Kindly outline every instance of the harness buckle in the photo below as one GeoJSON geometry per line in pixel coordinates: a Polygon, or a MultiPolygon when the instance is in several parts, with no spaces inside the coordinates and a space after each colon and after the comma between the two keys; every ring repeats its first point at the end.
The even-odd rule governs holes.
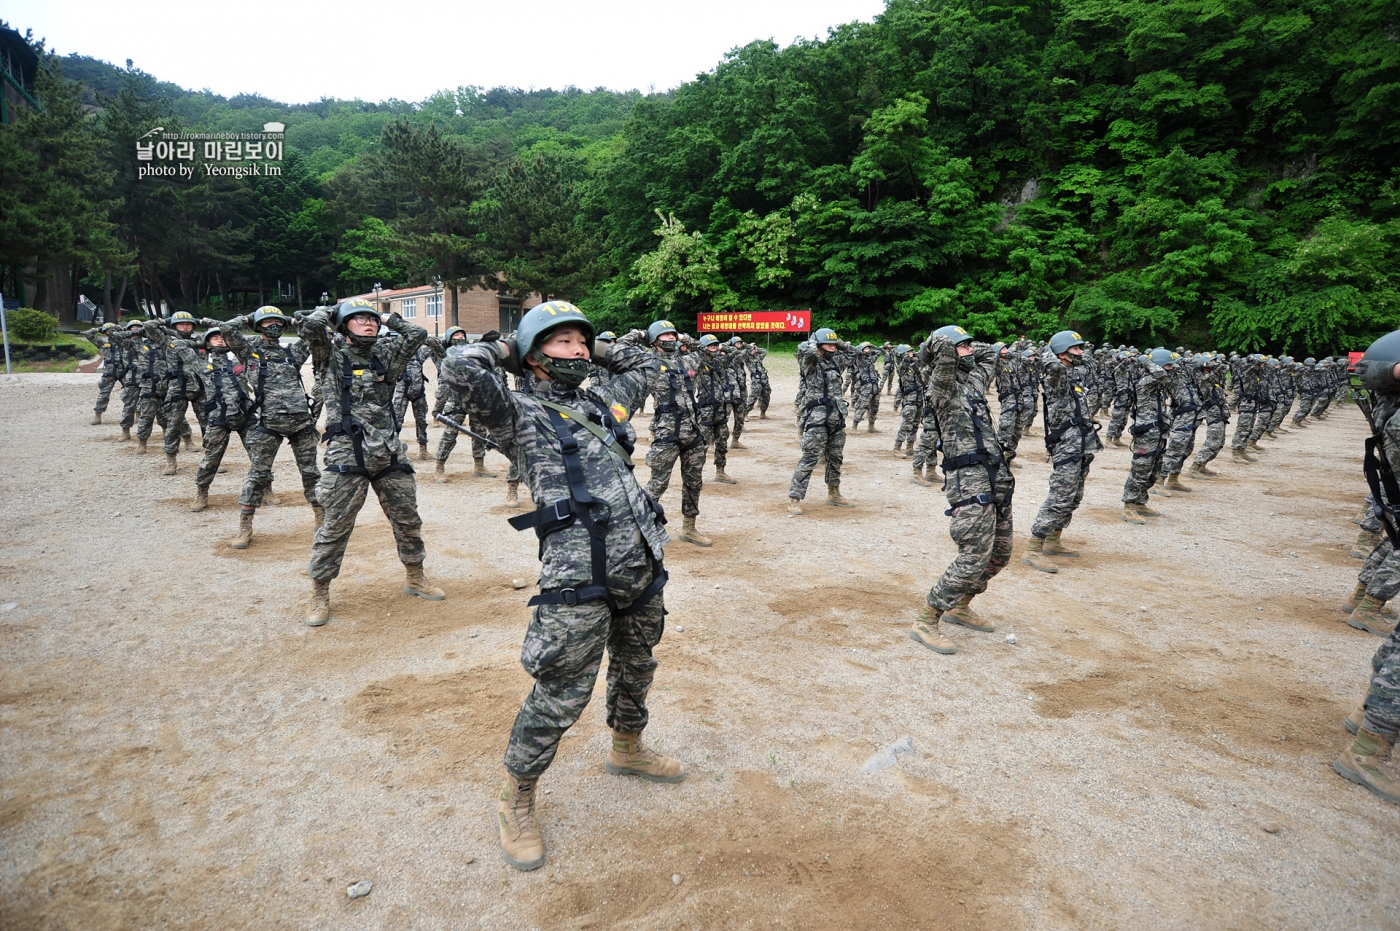
{"type": "Polygon", "coordinates": [[[579,598],[577,589],[572,587],[559,589],[558,593],[561,603],[566,606],[573,607],[579,605],[579,598]]]}

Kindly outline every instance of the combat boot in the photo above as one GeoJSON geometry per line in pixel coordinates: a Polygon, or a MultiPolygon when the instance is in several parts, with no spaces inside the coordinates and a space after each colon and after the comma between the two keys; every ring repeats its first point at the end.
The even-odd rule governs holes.
{"type": "Polygon", "coordinates": [[[1250,464],[1256,461],[1247,455],[1242,448],[1231,448],[1231,461],[1243,464],[1250,464]]]}
{"type": "Polygon", "coordinates": [[[1165,487],[1177,492],[1191,492],[1192,490],[1189,486],[1185,486],[1180,482],[1179,473],[1174,473],[1165,481],[1165,487]]]}
{"type": "Polygon", "coordinates": [[[138,446],[137,451],[138,455],[144,455],[148,453],[147,444],[147,439],[138,436],[138,446]]]}
{"type": "Polygon", "coordinates": [[[196,497],[189,510],[196,513],[204,511],[208,506],[208,485],[204,486],[197,486],[196,493],[196,497]]]}
{"type": "Polygon", "coordinates": [[[528,871],[542,866],[545,860],[544,844],[534,816],[536,781],[517,778],[507,770],[504,786],[498,798],[498,821],[502,848],[508,863],[517,870],[528,871]]]}
{"type": "Polygon", "coordinates": [[[748,450],[747,446],[740,442],[739,437],[736,435],[729,445],[729,448],[733,450],[748,450]]]}
{"type": "Polygon", "coordinates": [[[1121,448],[1125,446],[1121,438],[1121,435],[1110,437],[1110,442],[1112,446],[1121,448]]]}
{"type": "Polygon", "coordinates": [[[854,504],[841,495],[839,484],[828,485],[828,497],[826,503],[830,506],[845,508],[853,508],[854,504]]]}
{"type": "Polygon", "coordinates": [[[635,775],[652,782],[675,783],[683,781],[687,773],[685,765],[678,760],[661,755],[643,745],[640,733],[626,734],[613,730],[612,735],[612,746],[605,760],[605,772],[616,775],[635,775]]]}
{"type": "Polygon", "coordinates": [[[269,506],[280,506],[281,502],[280,497],[276,495],[270,484],[263,492],[262,504],[269,506]]]}
{"type": "Polygon", "coordinates": [[[518,508],[520,505],[518,495],[518,488],[519,482],[508,482],[507,488],[506,505],[509,508],[518,508]]]}
{"type": "Polygon", "coordinates": [[[419,451],[418,457],[419,461],[429,461],[431,457],[429,451],[429,447],[423,443],[418,443],[419,451]]]}
{"type": "Polygon", "coordinates": [[[485,465],[484,458],[473,460],[473,470],[472,475],[476,477],[493,478],[497,477],[498,473],[487,469],[485,465]]]}
{"type": "Polygon", "coordinates": [[[790,517],[801,516],[803,512],[801,504],[801,499],[794,497],[790,497],[788,504],[788,514],[790,517]]]}
{"type": "Polygon", "coordinates": [[[949,609],[943,613],[941,620],[982,632],[994,632],[996,627],[994,622],[976,613],[971,607],[972,595],[965,594],[949,609]]]}
{"type": "Polygon", "coordinates": [[[1360,603],[1366,596],[1366,585],[1363,583],[1358,583],[1353,592],[1341,605],[1341,609],[1343,613],[1350,614],[1360,603]]]}
{"type": "Polygon", "coordinates": [[[447,484],[449,480],[445,472],[445,462],[438,460],[435,465],[434,478],[435,483],[442,484],[447,484]]]}
{"type": "Polygon", "coordinates": [[[1260,454],[1270,451],[1259,446],[1258,439],[1256,438],[1249,441],[1246,446],[1246,450],[1253,453],[1260,454]]]}
{"type": "Polygon", "coordinates": [[[1130,503],[1125,503],[1120,519],[1125,522],[1142,525],[1146,523],[1146,519],[1138,511],[1137,506],[1130,503]]]}
{"type": "Polygon", "coordinates": [[[916,642],[937,653],[945,655],[951,655],[957,653],[957,647],[952,641],[940,632],[939,627],[940,612],[932,608],[925,606],[920,612],[909,633],[910,638],[916,642]]]}
{"type": "Polygon", "coordinates": [[[313,589],[309,609],[305,619],[305,625],[312,627],[324,626],[329,620],[330,615],[329,594],[330,579],[323,580],[313,580],[313,589]]]}
{"type": "Polygon", "coordinates": [[[1069,558],[1079,558],[1079,552],[1066,549],[1062,544],[1061,538],[1062,530],[1056,530],[1046,536],[1042,546],[1042,551],[1048,555],[1069,558]]]}
{"type": "Polygon", "coordinates": [[[679,539],[701,547],[711,547],[713,542],[712,539],[698,532],[695,525],[695,518],[683,518],[683,524],[679,539]]]}
{"type": "Polygon", "coordinates": [[[426,579],[422,564],[405,564],[406,575],[405,577],[404,592],[427,600],[436,601],[445,599],[445,593],[441,589],[434,586],[426,579]]]}
{"type": "Polygon", "coordinates": [[[1351,627],[1381,636],[1387,636],[1395,629],[1395,621],[1384,618],[1381,613],[1384,602],[1367,593],[1349,614],[1348,623],[1351,627]]]}
{"type": "Polygon", "coordinates": [[[876,429],[873,420],[867,424],[867,433],[883,432],[876,429]]]}
{"type": "Polygon", "coordinates": [[[182,438],[183,440],[184,447],[187,451],[193,449],[193,441],[192,434],[187,434],[182,438]]]}
{"type": "Polygon", "coordinates": [[[715,475],[715,481],[727,484],[737,484],[737,481],[728,476],[723,467],[717,467],[715,475]]]}
{"type": "Polygon", "coordinates": [[[253,522],[255,510],[243,508],[240,512],[240,520],[238,532],[230,543],[231,548],[242,550],[249,547],[253,531],[253,522]]]}
{"type": "Polygon", "coordinates": [[[934,484],[925,477],[921,468],[916,467],[913,471],[911,479],[911,483],[919,486],[930,487],[934,484]]]}
{"type": "Polygon", "coordinates": [[[897,442],[893,451],[892,458],[905,459],[911,458],[910,456],[904,452],[902,443],[897,442]]]}
{"type": "Polygon", "coordinates": [[[170,454],[166,456],[166,466],[161,475],[169,476],[177,474],[178,470],[178,456],[174,454],[170,454]]]}
{"type": "Polygon", "coordinates": [[[1344,778],[1368,789],[1391,803],[1400,805],[1400,783],[1396,779],[1391,757],[1394,740],[1363,726],[1359,730],[1353,743],[1333,763],[1335,771],[1344,778]]]}
{"type": "Polygon", "coordinates": [[[325,511],[323,507],[319,505],[312,505],[314,523],[318,529],[324,525],[325,515],[325,511]]]}
{"type": "Polygon", "coordinates": [[[1198,463],[1193,462],[1190,466],[1188,472],[1190,475],[1208,480],[1218,474],[1218,473],[1208,469],[1204,466],[1198,463]]]}
{"type": "Polygon", "coordinates": [[[94,412],[93,418],[90,421],[90,425],[100,425],[102,422],[102,414],[99,412],[94,412]]]}
{"type": "Polygon", "coordinates": [[[1370,532],[1362,531],[1359,535],[1356,542],[1351,549],[1349,555],[1354,558],[1367,559],[1380,541],[1380,532],[1370,532]]]}
{"type": "Polygon", "coordinates": [[[1166,477],[1159,477],[1158,481],[1149,487],[1149,493],[1151,494],[1169,498],[1173,496],[1172,492],[1165,487],[1166,477]]]}
{"type": "Polygon", "coordinates": [[[1354,709],[1343,722],[1344,728],[1353,735],[1358,735],[1361,728],[1364,727],[1364,697],[1363,702],[1354,709]]]}
{"type": "Polygon", "coordinates": [[[130,442],[132,438],[129,427],[122,427],[122,433],[120,439],[121,442],[130,442]]]}
{"type": "Polygon", "coordinates": [[[1058,567],[1044,554],[1043,549],[1044,540],[1033,535],[1028,540],[1025,554],[1021,560],[1024,564],[1030,565],[1040,571],[1053,574],[1058,572],[1058,567]]]}

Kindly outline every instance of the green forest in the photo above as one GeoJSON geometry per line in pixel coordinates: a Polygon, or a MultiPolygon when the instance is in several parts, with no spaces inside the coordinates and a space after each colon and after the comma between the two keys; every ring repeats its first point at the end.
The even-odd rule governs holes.
{"type": "Polygon", "coordinates": [[[215,316],[252,301],[288,303],[432,281],[473,283],[570,299],[611,328],[708,310],[813,308],[815,324],[907,341],[954,321],[987,339],[1075,328],[1094,340],[1317,354],[1355,349],[1400,324],[1400,6],[1392,0],[1065,0],[1019,3],[889,0],[884,14],[784,48],[763,40],[735,49],[710,71],[667,93],[460,87],[417,102],[328,100],[302,105],[184,90],[133,67],[43,53],[35,90],[45,108],[0,129],[0,255],[6,294],[34,293],[33,270],[74,261],[85,292],[132,313],[138,298],[215,316]],[[150,128],[255,131],[273,119],[288,126],[281,178],[136,179],[135,140],[150,128]]]}

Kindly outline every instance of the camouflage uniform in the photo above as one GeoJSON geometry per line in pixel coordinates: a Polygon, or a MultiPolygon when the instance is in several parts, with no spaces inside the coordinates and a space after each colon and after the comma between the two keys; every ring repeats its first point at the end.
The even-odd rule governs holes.
{"type": "MultiPolygon", "coordinates": [[[[682,515],[687,518],[698,517],[698,503],[703,486],[703,470],[707,456],[706,432],[698,417],[692,370],[700,361],[692,354],[656,351],[658,365],[645,368],[644,396],[655,397],[650,445],[645,461],[651,472],[645,491],[658,502],[666,492],[678,458],[681,466],[682,498],[682,515]]],[[[645,350],[647,335],[645,330],[633,330],[622,338],[619,343],[645,350]]]]}
{"type": "Polygon", "coordinates": [[[199,378],[201,347],[192,337],[187,337],[172,328],[165,327],[154,321],[146,321],[145,326],[147,337],[162,344],[166,363],[166,390],[163,400],[164,429],[163,434],[164,453],[168,456],[178,455],[180,439],[192,435],[186,416],[191,403],[195,403],[197,419],[201,427],[201,438],[204,434],[203,399],[203,385],[199,378]]]}
{"type": "Polygon", "coordinates": [[[915,444],[924,412],[925,391],[923,381],[923,373],[916,357],[916,352],[905,352],[897,364],[898,388],[895,401],[901,416],[900,426],[896,434],[895,448],[897,452],[906,441],[911,448],[915,444]]]}
{"type": "Polygon", "coordinates": [[[203,367],[197,374],[202,382],[204,391],[203,409],[206,422],[204,436],[204,453],[195,476],[196,487],[208,489],[220,467],[232,434],[237,434],[246,452],[248,445],[246,434],[248,399],[246,388],[235,372],[233,362],[227,351],[215,349],[204,354],[203,367]]]}
{"type": "Polygon", "coordinates": [[[874,425],[879,410],[880,398],[880,376],[876,368],[877,356],[873,348],[867,348],[854,354],[852,367],[854,420],[851,429],[858,430],[861,423],[868,417],[870,431],[874,433],[874,425]]]}
{"type": "Polygon", "coordinates": [[[167,387],[167,365],[162,340],[157,329],[154,338],[149,329],[145,329],[142,335],[131,337],[133,366],[139,391],[136,426],[137,439],[144,443],[151,436],[154,424],[158,423],[164,432],[169,426],[165,418],[163,402],[167,387]]]}
{"type": "Polygon", "coordinates": [[[301,370],[311,352],[304,339],[283,347],[278,340],[257,334],[251,343],[238,331],[250,321],[246,315],[219,324],[219,328],[229,348],[244,367],[244,375],[251,384],[253,396],[245,442],[250,458],[250,467],[239,500],[246,510],[261,506],[264,493],[271,483],[273,463],[283,440],[291,447],[299,470],[306,500],[317,507],[316,486],[320,476],[316,461],[317,437],[301,378],[301,370]]]}
{"type": "Polygon", "coordinates": [[[766,418],[766,412],[771,402],[772,392],[769,377],[764,363],[768,350],[751,344],[747,349],[744,362],[748,369],[749,391],[748,409],[751,413],[754,407],[758,406],[761,418],[766,418]]]}
{"type": "Polygon", "coordinates": [[[616,453],[635,436],[629,423],[612,420],[610,406],[643,398],[647,379],[661,359],[621,341],[600,351],[616,378],[598,390],[571,390],[541,379],[533,394],[507,392],[493,374],[499,358],[496,342],[450,348],[441,378],[454,391],[454,404],[485,424],[511,457],[522,459],[537,511],[514,521],[518,530],[533,527],[540,538],[540,594],[530,600],[535,609],[522,648],[521,663],[536,682],[517,715],[505,756],[505,766],[515,778],[536,780],[552,762],[562,736],[577,720],[590,699],[605,647],[608,653],[607,724],[618,733],[639,734],[650,722],[646,702],[657,664],[653,654],[665,627],[663,547],[669,540],[654,502],[637,483],[629,465],[616,453]],[[598,418],[600,429],[621,433],[627,442],[609,444],[540,402],[549,401],[598,418]]]}
{"type": "Polygon", "coordinates": [[[135,425],[140,399],[140,379],[135,364],[137,356],[137,339],[126,330],[117,330],[110,333],[121,354],[122,360],[121,390],[122,416],[119,424],[124,431],[128,431],[135,425]]]}
{"type": "Polygon", "coordinates": [[[409,403],[414,411],[416,440],[421,447],[428,444],[428,405],[426,399],[426,379],[423,366],[432,354],[427,346],[421,346],[412,357],[395,384],[392,402],[395,423],[403,427],[409,403]]]}
{"type": "Polygon", "coordinates": [[[1302,376],[1299,381],[1298,397],[1299,403],[1298,409],[1291,420],[1295,424],[1302,424],[1311,413],[1316,401],[1318,392],[1318,381],[1316,363],[1311,361],[1305,361],[1302,376]]]}
{"type": "Polygon", "coordinates": [[[81,333],[100,351],[102,359],[102,373],[100,377],[98,396],[93,412],[100,415],[107,410],[111,391],[114,385],[122,382],[126,372],[125,354],[119,341],[105,332],[92,328],[81,333]]]}
{"type": "Polygon", "coordinates": [[[1318,376],[1317,396],[1311,412],[1312,416],[1319,418],[1324,417],[1334,398],[1340,382],[1345,380],[1345,367],[1341,371],[1341,379],[1338,378],[1338,370],[1329,357],[1317,364],[1318,376]]]}
{"type": "Polygon", "coordinates": [[[1238,417],[1231,445],[1234,450],[1244,450],[1251,440],[1254,429],[1260,394],[1262,390],[1261,382],[1262,360],[1252,356],[1238,362],[1234,386],[1238,394],[1238,417]]]}
{"type": "Polygon", "coordinates": [[[716,470],[720,473],[724,472],[727,462],[729,431],[727,408],[726,370],[731,360],[722,347],[713,352],[701,350],[691,355],[698,418],[706,434],[706,442],[713,446],[716,470]]]}
{"type": "Polygon", "coordinates": [[[1201,399],[1201,415],[1206,425],[1205,438],[1193,461],[1196,465],[1204,467],[1214,460],[1224,445],[1229,418],[1229,412],[1223,383],[1224,371],[1223,366],[1214,365],[1201,368],[1197,384],[1201,399]]]}
{"type": "MultiPolygon", "coordinates": [[[[450,392],[443,387],[441,380],[442,368],[448,344],[437,337],[427,336],[426,347],[438,373],[438,385],[434,396],[433,415],[440,414],[457,421],[476,433],[487,435],[480,426],[471,422],[467,414],[450,406],[450,392]]],[[[458,441],[459,431],[445,423],[435,459],[440,463],[447,462],[458,441]]],[[[488,447],[483,440],[473,436],[470,441],[473,460],[484,460],[488,447]]],[[[399,394],[396,386],[396,406],[399,394]]]]}
{"type": "Polygon", "coordinates": [[[1008,463],[1015,459],[1021,437],[1020,428],[1022,423],[1020,408],[1022,389],[1021,381],[1024,377],[1024,368],[1020,354],[1010,349],[1003,349],[997,370],[996,379],[999,407],[997,430],[999,443],[1008,463]]]}
{"type": "Polygon", "coordinates": [[[1041,539],[1068,526],[1083,497],[1085,484],[1094,456],[1102,447],[1083,398],[1084,390],[1077,370],[1083,366],[1067,367],[1047,347],[1040,360],[1046,411],[1044,427],[1047,454],[1052,465],[1048,494],[1041,506],[1031,530],[1033,536],[1041,539]]]}
{"type": "Polygon", "coordinates": [[[1164,452],[1163,429],[1168,423],[1165,399],[1171,372],[1144,357],[1139,364],[1147,371],[1138,381],[1135,391],[1134,424],[1131,429],[1133,456],[1130,473],[1125,483],[1122,501],[1126,504],[1141,505],[1147,503],[1150,488],[1157,480],[1164,452]]]}
{"type": "MultiPolygon", "coordinates": [[[[1373,674],[1365,704],[1366,726],[1393,739],[1400,730],[1400,625],[1397,625],[1375,654],[1372,663],[1373,674]]],[[[1382,542],[1367,560],[1368,572],[1364,570],[1362,580],[1367,596],[1382,602],[1392,601],[1400,594],[1400,552],[1395,549],[1388,537],[1382,536],[1382,542]]],[[[1377,394],[1372,416],[1380,442],[1377,454],[1386,457],[1393,472],[1400,475],[1400,394],[1377,394]]],[[[1335,387],[1329,384],[1327,388],[1329,397],[1335,387]]]]}
{"type": "Polygon", "coordinates": [[[797,359],[800,376],[798,422],[801,433],[802,454],[790,483],[789,498],[800,500],[805,498],[810,477],[822,454],[826,456],[825,480],[829,488],[840,484],[844,452],[847,404],[841,397],[842,377],[854,354],[849,342],[837,341],[838,350],[824,358],[816,344],[809,339],[798,346],[797,359]]]}
{"type": "Polygon", "coordinates": [[[749,388],[746,360],[746,349],[726,346],[720,351],[726,355],[727,363],[725,372],[727,416],[733,416],[733,442],[739,445],[750,403],[748,398],[749,388]]]}
{"type": "Polygon", "coordinates": [[[1167,477],[1178,475],[1194,448],[1196,431],[1201,417],[1201,397],[1191,373],[1184,361],[1178,361],[1172,372],[1167,388],[1171,401],[1170,431],[1161,465],[1161,475],[1167,477]]]}
{"type": "Polygon", "coordinates": [[[1110,442],[1120,438],[1125,428],[1135,394],[1135,387],[1139,372],[1139,364],[1135,356],[1130,355],[1125,352],[1111,364],[1109,372],[1112,383],[1112,393],[1110,417],[1105,436],[1110,442]]]}
{"type": "Polygon", "coordinates": [[[928,388],[928,401],[944,453],[945,491],[949,504],[949,531],[959,553],[927,596],[926,605],[940,612],[948,611],[963,597],[984,593],[990,580],[1008,564],[1012,549],[1012,498],[1015,483],[1001,447],[985,396],[996,373],[999,347],[978,344],[970,359],[972,368],[963,368],[954,345],[944,338],[926,342],[919,353],[933,369],[928,388]]]}
{"type": "Polygon", "coordinates": [[[1278,380],[1277,363],[1266,359],[1260,372],[1259,383],[1256,396],[1256,413],[1248,443],[1256,443],[1265,433],[1280,402],[1281,386],[1278,380]]]}
{"type": "Polygon", "coordinates": [[[393,530],[401,563],[407,566],[420,566],[426,557],[416,503],[416,485],[392,406],[401,374],[423,345],[427,331],[392,314],[385,325],[400,338],[372,337],[373,345],[363,349],[330,329],[331,311],[319,310],[302,319],[300,333],[324,373],[322,393],[327,408],[325,467],[315,491],[315,500],[326,512],[312,544],[309,575],[315,581],[337,578],[346,547],[368,490],[372,487],[393,530]]]}
{"type": "Polygon", "coordinates": [[[882,349],[882,354],[884,358],[882,380],[884,391],[887,395],[892,393],[897,369],[897,357],[893,346],[887,343],[882,349]]]}
{"type": "Polygon", "coordinates": [[[1022,380],[1022,393],[1020,407],[1022,420],[1019,430],[1020,435],[1024,436],[1032,427],[1039,409],[1040,380],[1042,376],[1042,368],[1040,358],[1033,349],[1028,348],[1023,355],[1025,375],[1022,380]]]}

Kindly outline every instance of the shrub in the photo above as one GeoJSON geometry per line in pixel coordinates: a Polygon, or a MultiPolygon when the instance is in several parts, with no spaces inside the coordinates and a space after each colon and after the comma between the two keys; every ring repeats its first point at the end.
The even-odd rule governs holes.
{"type": "Polygon", "coordinates": [[[6,313],[6,322],[12,339],[33,343],[48,341],[54,338],[58,330],[57,320],[47,313],[31,308],[21,308],[6,313]]]}

